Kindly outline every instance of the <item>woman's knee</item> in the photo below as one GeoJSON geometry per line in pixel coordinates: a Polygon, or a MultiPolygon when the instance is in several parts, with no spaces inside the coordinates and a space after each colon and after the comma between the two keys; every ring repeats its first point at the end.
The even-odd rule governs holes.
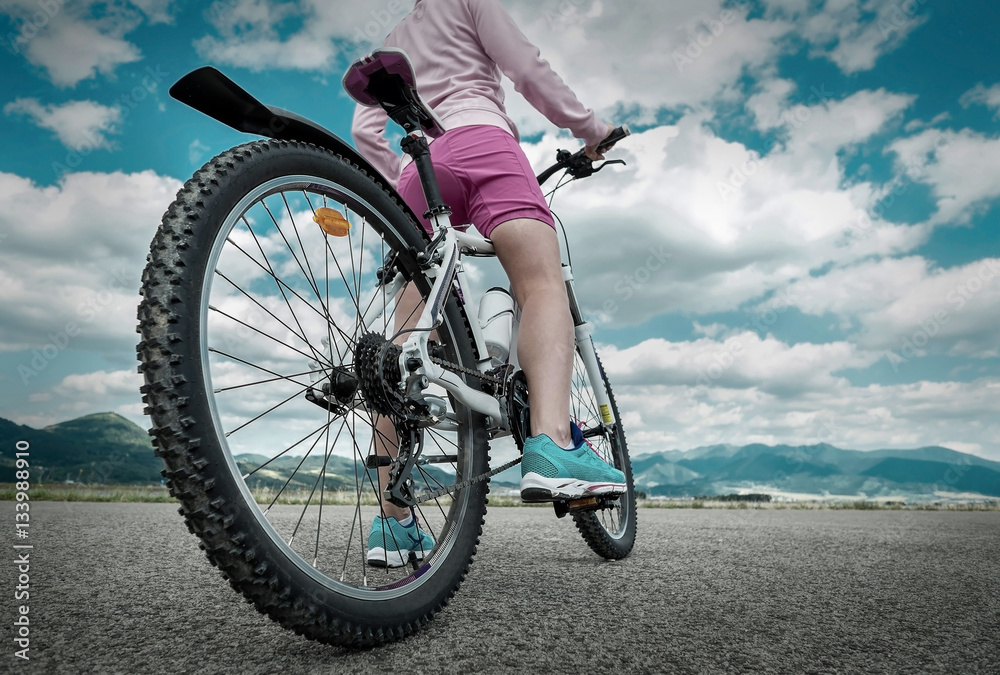
{"type": "Polygon", "coordinates": [[[519,219],[502,224],[493,230],[491,236],[497,255],[516,291],[525,291],[537,288],[553,289],[562,286],[561,257],[558,240],[554,231],[545,222],[529,219],[519,219]]]}

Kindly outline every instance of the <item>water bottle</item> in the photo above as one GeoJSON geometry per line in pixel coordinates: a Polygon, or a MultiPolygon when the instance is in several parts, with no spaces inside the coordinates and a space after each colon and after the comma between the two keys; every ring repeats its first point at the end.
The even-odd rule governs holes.
{"type": "Polygon", "coordinates": [[[501,363],[505,362],[509,354],[512,331],[514,311],[514,299],[506,289],[495,286],[485,293],[479,306],[479,322],[489,354],[492,358],[501,363]]]}

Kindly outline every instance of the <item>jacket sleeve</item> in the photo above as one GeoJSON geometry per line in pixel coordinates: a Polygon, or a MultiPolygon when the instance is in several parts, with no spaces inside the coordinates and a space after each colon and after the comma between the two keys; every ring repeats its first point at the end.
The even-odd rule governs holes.
{"type": "Polygon", "coordinates": [[[352,135],[359,153],[373,165],[395,187],[398,183],[401,171],[401,156],[394,152],[385,136],[385,132],[389,117],[381,107],[367,107],[358,105],[355,110],[352,127],[352,135]]]}
{"type": "Polygon", "coordinates": [[[595,144],[607,137],[607,127],[592,110],[584,107],[573,92],[541,56],[539,49],[526,38],[499,0],[466,0],[484,50],[514,84],[517,91],[552,123],[571,132],[588,144],[595,144]]]}

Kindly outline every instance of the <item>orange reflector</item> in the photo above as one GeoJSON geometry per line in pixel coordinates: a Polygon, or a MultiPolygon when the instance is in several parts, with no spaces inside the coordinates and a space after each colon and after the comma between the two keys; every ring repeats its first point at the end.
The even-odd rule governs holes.
{"type": "Polygon", "coordinates": [[[339,237],[348,236],[351,226],[348,220],[339,212],[335,210],[327,208],[318,208],[313,219],[328,235],[339,237]]]}

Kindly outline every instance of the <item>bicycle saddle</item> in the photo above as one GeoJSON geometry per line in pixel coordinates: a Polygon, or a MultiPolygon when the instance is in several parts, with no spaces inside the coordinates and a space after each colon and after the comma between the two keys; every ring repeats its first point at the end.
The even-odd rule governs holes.
{"type": "Polygon", "coordinates": [[[343,86],[350,96],[361,105],[369,107],[380,105],[394,121],[410,133],[419,128],[434,139],[444,134],[444,125],[431,108],[422,101],[416,90],[416,78],[412,65],[404,50],[386,48],[377,50],[350,66],[343,79],[343,86]]]}

